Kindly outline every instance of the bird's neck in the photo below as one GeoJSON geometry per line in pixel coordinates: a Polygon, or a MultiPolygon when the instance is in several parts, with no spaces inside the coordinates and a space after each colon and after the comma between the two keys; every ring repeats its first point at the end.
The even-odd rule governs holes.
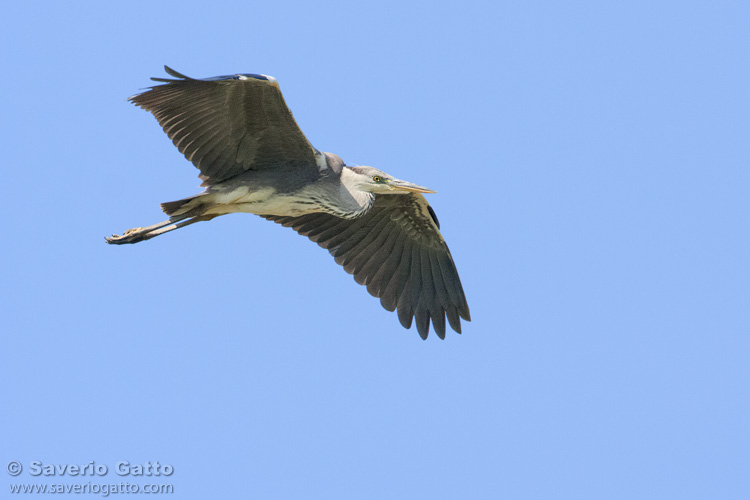
{"type": "Polygon", "coordinates": [[[374,202],[374,195],[367,191],[361,189],[358,176],[346,167],[344,167],[341,172],[340,183],[338,186],[336,214],[339,217],[351,219],[356,218],[370,210],[374,202]]]}

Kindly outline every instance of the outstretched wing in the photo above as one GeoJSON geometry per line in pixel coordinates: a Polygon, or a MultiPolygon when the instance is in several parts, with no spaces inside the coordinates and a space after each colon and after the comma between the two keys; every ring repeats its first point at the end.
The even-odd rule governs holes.
{"type": "Polygon", "coordinates": [[[339,264],[374,296],[380,298],[382,306],[391,312],[397,309],[400,322],[406,328],[410,328],[414,318],[421,338],[426,339],[431,319],[435,331],[441,339],[445,337],[445,317],[456,332],[461,333],[460,317],[470,322],[469,309],[454,262],[448,248],[439,231],[439,224],[431,208],[422,194],[378,195],[371,210],[361,217],[354,219],[342,219],[323,212],[296,217],[263,216],[267,219],[291,228],[327,249],[339,264]]]}
{"type": "Polygon", "coordinates": [[[288,166],[318,170],[316,159],[320,154],[308,141],[298,126],[285,102],[276,79],[266,75],[242,74],[194,80],[165,66],[165,70],[177,79],[155,78],[151,80],[166,83],[129,98],[131,102],[152,113],[178,149],[200,170],[204,185],[212,185],[246,171],[288,166]]]}

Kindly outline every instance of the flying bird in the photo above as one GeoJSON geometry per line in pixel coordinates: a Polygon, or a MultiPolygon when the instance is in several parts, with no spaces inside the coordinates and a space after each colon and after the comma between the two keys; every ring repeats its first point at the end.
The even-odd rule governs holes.
{"type": "Polygon", "coordinates": [[[470,322],[469,307],[451,254],[439,231],[438,219],[422,193],[435,193],[428,188],[404,181],[369,166],[348,166],[335,154],[321,152],[312,146],[300,129],[286,104],[275,77],[258,74],[240,74],[200,79],[190,78],[165,66],[166,72],[174,78],[151,78],[160,84],[128,99],[136,105],[152,113],[179,151],[199,169],[204,191],[194,196],[160,204],[169,219],[151,226],[126,230],[124,234],[105,238],[109,244],[137,243],[194,223],[237,212],[251,213],[293,229],[329,251],[335,260],[390,311],[397,310],[400,323],[408,330],[414,319],[421,338],[427,339],[430,320],[437,335],[444,339],[446,319],[455,332],[461,333],[461,318],[470,322]]]}

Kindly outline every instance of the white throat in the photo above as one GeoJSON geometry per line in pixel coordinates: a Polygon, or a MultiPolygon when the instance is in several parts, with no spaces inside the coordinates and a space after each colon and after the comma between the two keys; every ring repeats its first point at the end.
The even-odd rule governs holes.
{"type": "Polygon", "coordinates": [[[361,176],[353,172],[348,168],[344,167],[341,173],[339,189],[339,199],[346,208],[348,215],[343,215],[342,213],[336,214],[348,218],[355,218],[369,210],[374,202],[374,195],[371,193],[362,189],[361,176]]]}

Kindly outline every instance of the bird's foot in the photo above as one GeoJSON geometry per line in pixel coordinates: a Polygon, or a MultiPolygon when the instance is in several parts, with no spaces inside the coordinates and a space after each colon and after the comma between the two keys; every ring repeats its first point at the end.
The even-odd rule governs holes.
{"type": "Polygon", "coordinates": [[[132,228],[125,231],[122,235],[118,235],[114,234],[110,237],[105,237],[105,241],[110,244],[122,244],[135,243],[143,240],[143,228],[139,227],[140,228],[132,228]]]}

